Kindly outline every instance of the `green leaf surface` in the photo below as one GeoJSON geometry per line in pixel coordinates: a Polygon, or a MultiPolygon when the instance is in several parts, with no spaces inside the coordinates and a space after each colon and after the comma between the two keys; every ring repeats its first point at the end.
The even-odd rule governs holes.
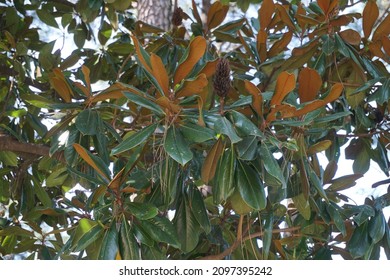
{"type": "Polygon", "coordinates": [[[216,174],[215,184],[213,187],[213,202],[217,205],[223,202],[227,201],[228,197],[234,192],[235,174],[236,161],[234,149],[227,149],[223,154],[218,163],[216,174]]]}
{"type": "Polygon", "coordinates": [[[355,229],[349,242],[348,241],[347,247],[353,258],[358,258],[363,257],[369,248],[370,246],[369,236],[368,231],[368,223],[363,223],[363,224],[359,226],[355,229]]]}
{"type": "Polygon", "coordinates": [[[143,144],[155,131],[158,126],[158,124],[157,123],[146,127],[135,133],[130,136],[122,141],[122,142],[111,150],[111,155],[115,155],[129,150],[132,149],[137,146],[143,144]]]}
{"type": "Polygon", "coordinates": [[[184,166],[187,163],[193,158],[193,154],[188,144],[185,139],[182,135],[179,129],[175,128],[176,127],[170,126],[167,131],[166,136],[164,143],[164,147],[165,151],[169,154],[169,156],[180,164],[184,166]]]}
{"type": "Polygon", "coordinates": [[[78,240],[74,249],[76,251],[81,251],[85,249],[92,244],[101,237],[101,236],[103,232],[103,228],[99,224],[95,224],[95,225],[88,229],[89,230],[83,229],[84,232],[80,239],[78,240]]]}
{"type": "Polygon", "coordinates": [[[276,179],[280,184],[283,188],[286,188],[286,181],[282,171],[278,163],[266,144],[262,143],[259,148],[259,155],[262,163],[265,169],[268,173],[268,174],[276,179]]]}
{"type": "Polygon", "coordinates": [[[244,137],[244,136],[248,136],[250,135],[255,136],[264,137],[264,135],[256,125],[244,115],[243,114],[236,111],[232,111],[228,113],[232,116],[234,126],[239,134],[244,137]]]}
{"type": "Polygon", "coordinates": [[[116,257],[118,252],[119,247],[118,246],[118,235],[117,226],[116,222],[112,222],[109,229],[107,229],[105,233],[102,241],[100,250],[99,255],[99,259],[102,260],[115,260],[116,257]]]}
{"type": "Polygon", "coordinates": [[[154,241],[166,243],[176,248],[180,248],[180,245],[176,231],[171,222],[166,218],[158,217],[152,218],[154,219],[139,221],[142,228],[154,241]]]}
{"type": "Polygon", "coordinates": [[[189,205],[194,216],[196,220],[205,232],[207,234],[209,234],[211,230],[211,226],[206,207],[202,195],[198,189],[193,187],[193,191],[189,193],[189,205]]]}
{"type": "Polygon", "coordinates": [[[119,235],[119,249],[121,257],[124,260],[137,260],[141,259],[139,246],[132,229],[128,223],[128,222],[123,216],[123,218],[119,235]]]}
{"type": "Polygon", "coordinates": [[[176,228],[179,240],[181,245],[181,249],[185,252],[191,252],[197,245],[199,240],[199,236],[200,226],[193,213],[193,209],[191,209],[191,205],[187,198],[188,197],[182,197],[182,201],[177,209],[174,217],[173,222],[176,228]]]}
{"type": "Polygon", "coordinates": [[[212,129],[205,127],[200,126],[189,122],[186,122],[181,125],[180,126],[180,130],[184,137],[192,142],[201,143],[211,139],[215,138],[215,133],[212,129]]]}
{"type": "Polygon", "coordinates": [[[341,215],[341,210],[339,206],[333,203],[331,203],[327,205],[327,209],[330,216],[334,222],[336,226],[340,231],[343,236],[346,236],[347,233],[346,228],[344,221],[344,220],[341,215]]]}
{"type": "Polygon", "coordinates": [[[265,208],[267,202],[263,184],[262,183],[257,172],[251,167],[242,161],[238,161],[236,172],[237,182],[237,186],[243,200],[252,208],[256,210],[261,210],[265,208]]]}
{"type": "Polygon", "coordinates": [[[369,228],[369,235],[371,238],[373,243],[377,243],[378,242],[382,239],[385,234],[386,226],[386,220],[382,211],[377,211],[376,215],[370,219],[368,226],[369,228]]]}
{"type": "Polygon", "coordinates": [[[226,117],[222,116],[220,117],[218,117],[214,124],[215,131],[219,134],[223,134],[228,136],[232,143],[236,143],[242,140],[237,134],[232,124],[226,117]]]}
{"type": "Polygon", "coordinates": [[[75,124],[78,130],[84,135],[96,135],[99,127],[99,121],[101,122],[100,116],[98,112],[94,110],[88,109],[87,109],[83,111],[77,116],[75,124]]]}
{"type": "Polygon", "coordinates": [[[158,106],[155,102],[148,99],[140,95],[128,91],[124,91],[123,94],[132,102],[140,106],[148,109],[154,112],[158,116],[160,117],[165,115],[164,111],[162,110],[160,106],[158,106]]]}
{"type": "Polygon", "coordinates": [[[153,218],[158,214],[158,208],[151,204],[146,203],[134,202],[128,202],[130,203],[126,203],[126,210],[127,210],[138,219],[141,220],[145,220],[153,218]]]}
{"type": "Polygon", "coordinates": [[[240,159],[250,161],[254,159],[256,155],[257,151],[258,142],[259,142],[256,136],[247,136],[249,137],[244,137],[242,141],[241,141],[235,144],[238,156],[240,159]]]}

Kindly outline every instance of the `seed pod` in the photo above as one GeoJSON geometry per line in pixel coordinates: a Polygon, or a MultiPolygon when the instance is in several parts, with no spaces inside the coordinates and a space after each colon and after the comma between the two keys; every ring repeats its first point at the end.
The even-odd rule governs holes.
{"type": "Polygon", "coordinates": [[[182,24],[183,18],[183,10],[179,7],[177,7],[174,11],[172,16],[172,20],[171,20],[173,25],[176,26],[180,26],[182,24]]]}
{"type": "Polygon", "coordinates": [[[213,83],[214,90],[218,96],[222,97],[222,98],[226,97],[229,92],[230,88],[230,68],[229,61],[225,58],[221,58],[217,64],[216,66],[216,70],[213,83]]]}

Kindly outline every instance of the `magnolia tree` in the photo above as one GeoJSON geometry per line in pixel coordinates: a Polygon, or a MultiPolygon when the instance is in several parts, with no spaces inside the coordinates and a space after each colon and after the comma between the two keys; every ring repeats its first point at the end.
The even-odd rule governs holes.
{"type": "MultiPolygon", "coordinates": [[[[343,193],[369,170],[371,161],[375,161],[385,174],[389,174],[390,123],[388,102],[390,98],[390,14],[380,16],[376,1],[365,1],[362,13],[346,13],[347,1],[321,0],[306,5],[296,1],[263,0],[255,18],[229,18],[229,1],[213,2],[203,23],[195,1],[189,14],[178,8],[173,13],[171,30],[165,31],[134,19],[131,1],[35,1],[0,1],[0,174],[0,258],[17,257],[31,259],[332,259],[336,254],[345,259],[378,259],[380,255],[390,257],[390,229],[382,210],[390,204],[389,192],[379,197],[367,197],[363,205],[358,205],[343,193]],[[353,166],[353,174],[335,178],[341,151],[345,149],[345,156],[353,166]]],[[[372,177],[372,187],[389,184],[389,180],[377,182],[372,177]]]]}

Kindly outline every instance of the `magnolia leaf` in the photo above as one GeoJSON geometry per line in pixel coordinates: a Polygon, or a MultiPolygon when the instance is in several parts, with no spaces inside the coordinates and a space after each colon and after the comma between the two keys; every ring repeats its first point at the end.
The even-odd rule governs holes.
{"type": "Polygon", "coordinates": [[[270,103],[271,106],[280,105],[284,99],[287,95],[289,93],[295,88],[295,75],[287,72],[283,72],[279,74],[279,75],[276,82],[276,86],[275,91],[270,103]]]}
{"type": "Polygon", "coordinates": [[[104,162],[99,158],[96,156],[92,154],[79,144],[74,142],[73,146],[76,151],[81,157],[84,161],[85,161],[99,173],[102,177],[108,181],[109,181],[110,176],[110,172],[108,168],[104,162]]]}
{"type": "Polygon", "coordinates": [[[224,148],[224,143],[223,145],[222,141],[220,137],[215,143],[208,153],[202,166],[201,173],[201,177],[203,181],[207,184],[214,177],[217,166],[218,161],[221,155],[224,148]]]}
{"type": "Polygon", "coordinates": [[[376,1],[367,1],[367,2],[362,14],[363,18],[363,29],[364,37],[368,39],[371,33],[373,27],[379,15],[379,10],[376,1]]]}
{"type": "Polygon", "coordinates": [[[236,143],[242,140],[237,134],[232,124],[226,117],[222,116],[221,117],[217,117],[219,118],[214,122],[215,131],[220,134],[224,134],[228,136],[232,143],[236,143]]]}
{"type": "Polygon", "coordinates": [[[258,17],[260,25],[260,27],[262,30],[266,30],[268,27],[270,23],[275,10],[275,5],[273,0],[264,0],[258,12],[258,17]]]}
{"type": "Polygon", "coordinates": [[[298,81],[299,85],[298,92],[300,98],[300,102],[302,103],[314,100],[316,98],[317,94],[320,89],[322,84],[322,80],[320,76],[316,70],[306,67],[301,70],[298,77],[298,81]]]}
{"type": "Polygon", "coordinates": [[[99,259],[102,260],[115,260],[119,249],[118,244],[118,233],[116,225],[116,222],[112,222],[110,227],[105,233],[102,241],[100,250],[99,255],[99,259]]]}
{"type": "Polygon", "coordinates": [[[207,43],[205,39],[201,36],[197,36],[192,40],[185,53],[179,65],[176,70],[174,77],[174,85],[178,84],[184,79],[185,79],[192,70],[199,60],[204,54],[206,50],[207,43]]]}
{"type": "Polygon", "coordinates": [[[248,206],[256,210],[261,210],[265,208],[267,201],[264,189],[264,187],[258,174],[254,169],[242,161],[238,161],[236,172],[237,183],[237,187],[242,198],[248,206]]]}
{"type": "Polygon", "coordinates": [[[172,126],[167,129],[165,140],[164,143],[164,148],[171,158],[172,158],[180,164],[184,166],[187,163],[192,159],[193,155],[189,146],[185,139],[182,135],[179,129],[176,128],[172,126]]]}
{"type": "Polygon", "coordinates": [[[207,16],[207,26],[209,30],[210,30],[216,27],[220,24],[222,23],[226,16],[229,9],[229,5],[224,5],[220,2],[218,1],[213,3],[209,9],[207,16]]]}

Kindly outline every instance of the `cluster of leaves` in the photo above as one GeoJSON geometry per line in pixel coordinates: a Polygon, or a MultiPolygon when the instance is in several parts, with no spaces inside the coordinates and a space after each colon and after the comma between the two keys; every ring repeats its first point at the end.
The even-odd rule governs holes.
{"type": "Polygon", "coordinates": [[[390,137],[387,117],[390,94],[388,65],[390,56],[389,13],[379,21],[376,1],[367,1],[363,13],[344,14],[338,0],[319,0],[306,6],[297,1],[287,5],[271,0],[263,0],[256,18],[225,21],[229,7],[218,1],[212,4],[204,23],[193,0],[191,16],[181,12],[183,19],[193,21],[188,28],[180,25],[167,32],[142,22],[135,22],[127,9],[132,1],[80,1],[75,4],[65,1],[33,1],[27,6],[21,1],[0,1],[1,40],[0,45],[0,106],[5,109],[0,114],[1,131],[34,149],[37,144],[50,147],[46,156],[14,151],[0,151],[0,202],[7,207],[0,215],[0,255],[24,253],[26,258],[71,259],[329,259],[337,253],[344,258],[378,259],[381,246],[390,258],[390,230],[382,211],[390,202],[388,193],[378,198],[367,198],[364,205],[355,205],[341,192],[353,185],[368,170],[371,158],[388,174],[389,164],[387,149],[390,137]],[[48,26],[74,34],[74,42],[78,48],[65,59],[61,50],[54,50],[55,42],[41,42],[32,13],[48,26]],[[219,82],[216,73],[221,57],[228,60],[231,68],[231,86],[227,95],[219,97],[212,86],[219,82]],[[348,143],[346,154],[353,162],[354,174],[335,178],[341,147],[348,143]],[[84,48],[85,41],[95,38],[102,45],[99,50],[84,48]],[[363,34],[348,27],[350,23],[362,19],[363,34]],[[94,83],[101,80],[108,85],[97,93],[92,90],[94,83]],[[323,152],[329,161],[324,167],[317,156],[323,152]],[[229,49],[219,49],[220,42],[231,42],[229,49]],[[47,127],[48,120],[56,121],[52,127],[47,127]]]}

